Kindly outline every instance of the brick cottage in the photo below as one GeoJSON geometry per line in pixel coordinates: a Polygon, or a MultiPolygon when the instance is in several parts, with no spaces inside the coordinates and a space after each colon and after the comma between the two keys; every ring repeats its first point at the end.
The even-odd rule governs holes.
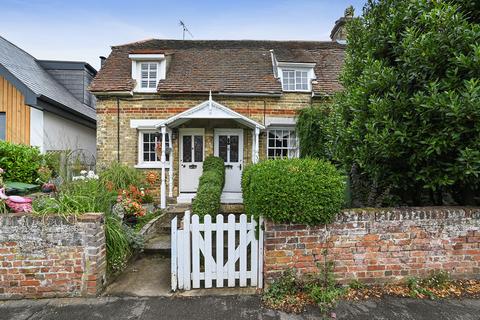
{"type": "Polygon", "coordinates": [[[217,155],[224,159],[226,167],[226,181],[221,203],[242,203],[240,182],[242,170],[246,164],[269,158],[298,157],[300,148],[295,130],[295,117],[298,110],[310,106],[326,103],[333,94],[341,89],[338,79],[344,57],[343,25],[349,17],[339,19],[331,34],[332,41],[322,42],[294,41],[209,41],[147,40],[113,47],[110,56],[102,61],[102,67],[91,86],[91,91],[97,96],[97,145],[98,163],[100,167],[116,161],[144,170],[156,170],[162,172],[159,184],[161,207],[165,209],[167,202],[190,203],[195,194],[202,171],[202,163],[207,155],[217,155]]]}

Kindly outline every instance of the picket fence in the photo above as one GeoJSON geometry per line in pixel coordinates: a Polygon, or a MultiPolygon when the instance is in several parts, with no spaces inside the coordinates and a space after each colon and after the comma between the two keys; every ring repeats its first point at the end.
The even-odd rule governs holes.
{"type": "MultiPolygon", "coordinates": [[[[189,211],[186,211],[183,220],[183,225],[179,229],[177,217],[171,220],[171,239],[172,243],[171,268],[171,284],[173,292],[178,289],[187,290],[204,287],[209,288],[215,287],[222,288],[226,281],[228,287],[238,286],[243,287],[250,286],[262,288],[263,283],[263,228],[257,228],[257,223],[253,217],[248,221],[246,214],[240,215],[238,223],[234,214],[228,215],[228,219],[224,223],[224,216],[220,214],[216,216],[215,223],[210,215],[206,215],[202,224],[198,215],[191,216],[189,211]]],[[[260,225],[264,222],[260,218],[260,225]]]]}

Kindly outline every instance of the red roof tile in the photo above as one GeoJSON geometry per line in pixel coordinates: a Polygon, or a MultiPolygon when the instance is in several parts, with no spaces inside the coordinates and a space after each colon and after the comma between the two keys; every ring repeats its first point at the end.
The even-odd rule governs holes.
{"type": "Polygon", "coordinates": [[[170,54],[171,58],[167,72],[166,79],[159,82],[158,89],[159,93],[197,93],[210,91],[228,93],[278,93],[282,92],[280,81],[274,77],[270,51],[273,50],[278,61],[287,62],[316,62],[315,72],[317,79],[317,84],[312,85],[316,94],[330,94],[342,89],[338,81],[338,77],[343,63],[345,46],[334,42],[284,41],[257,41],[251,40],[207,41],[157,40],[153,39],[124,45],[112,47],[112,52],[91,85],[91,90],[95,92],[118,91],[132,91],[136,83],[131,77],[131,61],[127,56],[132,53],[161,53],[170,54]]]}

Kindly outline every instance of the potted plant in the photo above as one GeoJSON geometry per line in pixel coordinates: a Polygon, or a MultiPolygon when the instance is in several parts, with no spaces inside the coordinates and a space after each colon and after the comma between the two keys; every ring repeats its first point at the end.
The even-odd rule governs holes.
{"type": "Polygon", "coordinates": [[[124,216],[123,218],[125,223],[130,226],[134,226],[138,221],[138,217],[145,216],[146,212],[145,208],[142,206],[141,202],[131,196],[128,192],[124,190],[117,198],[117,202],[121,204],[124,210],[124,216]]]}

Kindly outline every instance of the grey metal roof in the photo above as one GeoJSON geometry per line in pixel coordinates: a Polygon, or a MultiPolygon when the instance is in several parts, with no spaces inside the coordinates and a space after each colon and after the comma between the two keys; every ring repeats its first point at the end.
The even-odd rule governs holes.
{"type": "Polygon", "coordinates": [[[45,70],[41,66],[34,57],[16,46],[4,38],[0,36],[0,64],[38,96],[47,98],[56,102],[71,110],[81,114],[93,120],[96,120],[96,111],[78,100],[63,86],[59,83],[45,70]]]}

